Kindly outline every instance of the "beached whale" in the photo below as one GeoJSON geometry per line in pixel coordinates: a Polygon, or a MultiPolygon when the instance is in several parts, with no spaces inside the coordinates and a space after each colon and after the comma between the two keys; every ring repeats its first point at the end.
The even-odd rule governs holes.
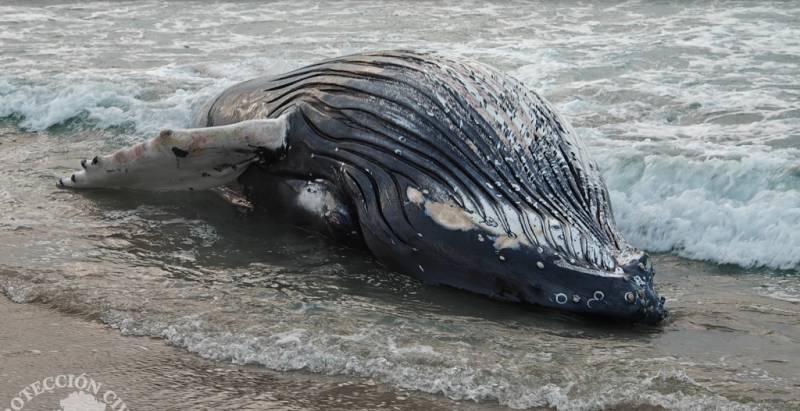
{"type": "Polygon", "coordinates": [[[655,292],[650,257],[626,244],[616,229],[607,190],[597,166],[570,125],[541,97],[516,80],[482,64],[425,53],[394,51],[352,55],[324,61],[278,76],[258,78],[231,87],[210,104],[197,129],[164,130],[153,140],[81,163],[83,170],[59,180],[60,188],[119,188],[149,190],[203,190],[236,182],[257,207],[340,238],[357,237],[382,263],[431,283],[447,285],[507,301],[525,302],[559,309],[653,323],[665,318],[664,299],[655,292]]]}

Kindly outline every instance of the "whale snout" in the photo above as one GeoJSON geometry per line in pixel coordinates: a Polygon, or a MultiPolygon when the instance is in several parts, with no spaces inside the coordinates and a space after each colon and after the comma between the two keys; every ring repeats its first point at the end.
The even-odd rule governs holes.
{"type": "MultiPolygon", "coordinates": [[[[637,253],[628,263],[611,272],[592,271],[576,264],[565,264],[566,260],[555,258],[549,259],[534,255],[520,256],[521,265],[536,268],[526,270],[526,287],[519,287],[519,292],[509,293],[532,303],[588,315],[616,319],[627,323],[656,325],[669,315],[665,307],[665,298],[661,297],[654,287],[654,270],[649,262],[649,256],[637,253]],[[547,296],[543,305],[541,295],[547,296]],[[531,260],[523,257],[536,258],[531,260]]],[[[512,280],[503,282],[502,291],[508,294],[509,284],[517,284],[512,280]]],[[[511,257],[503,263],[513,263],[518,259],[511,257]]]]}
{"type": "Polygon", "coordinates": [[[664,306],[666,300],[664,296],[657,298],[657,302],[653,303],[648,309],[648,314],[647,318],[651,320],[655,323],[657,323],[665,319],[669,316],[669,312],[664,306]]]}
{"type": "Polygon", "coordinates": [[[661,296],[651,287],[646,287],[644,290],[645,298],[641,301],[642,319],[641,321],[648,324],[656,324],[667,318],[669,314],[667,309],[665,307],[665,297],[661,296]]]}
{"type": "Polygon", "coordinates": [[[659,323],[668,316],[668,312],[665,306],[666,299],[655,290],[654,282],[655,270],[652,266],[650,257],[644,253],[639,259],[631,261],[628,265],[624,266],[623,270],[630,279],[631,290],[626,293],[625,298],[628,303],[632,303],[638,306],[642,322],[653,324],[659,323]]]}

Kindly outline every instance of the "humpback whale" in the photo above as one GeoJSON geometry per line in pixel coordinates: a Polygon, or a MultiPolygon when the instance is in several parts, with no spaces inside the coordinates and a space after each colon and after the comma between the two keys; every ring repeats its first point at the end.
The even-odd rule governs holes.
{"type": "Polygon", "coordinates": [[[110,188],[148,190],[199,190],[234,184],[261,210],[342,239],[357,240],[383,264],[432,284],[441,284],[503,300],[646,323],[657,323],[668,314],[653,282],[655,272],[649,256],[626,243],[615,226],[608,192],[598,167],[574,129],[546,100],[517,80],[481,63],[431,53],[388,51],[352,55],[327,60],[280,75],[257,78],[232,86],[208,104],[195,128],[162,131],[150,141],[81,162],[82,170],[58,180],[59,188],[110,188]]]}

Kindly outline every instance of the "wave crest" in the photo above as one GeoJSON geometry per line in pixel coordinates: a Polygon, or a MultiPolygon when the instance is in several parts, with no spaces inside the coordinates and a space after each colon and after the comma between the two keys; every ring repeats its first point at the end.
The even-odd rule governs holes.
{"type": "Polygon", "coordinates": [[[700,142],[687,144],[677,152],[671,152],[660,144],[645,142],[625,145],[625,142],[604,140],[603,145],[595,151],[607,180],[618,225],[627,239],[636,246],[655,252],[672,252],[684,257],[746,267],[766,267],[790,270],[800,265],[800,255],[796,251],[800,246],[800,171],[796,160],[800,154],[800,150],[792,149],[777,150],[766,146],[721,146],[700,142]]]}

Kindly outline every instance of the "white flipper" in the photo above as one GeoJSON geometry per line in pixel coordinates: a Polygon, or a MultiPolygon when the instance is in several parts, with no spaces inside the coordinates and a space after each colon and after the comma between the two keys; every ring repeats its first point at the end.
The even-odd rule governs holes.
{"type": "Polygon", "coordinates": [[[111,155],[101,156],[80,162],[84,169],[59,180],[57,186],[65,188],[122,188],[155,191],[187,190],[201,190],[223,185],[233,181],[253,162],[257,161],[260,153],[277,151],[286,145],[287,118],[284,116],[276,119],[246,121],[225,126],[175,130],[162,130],[159,136],[152,140],[119,150],[111,155]]]}

